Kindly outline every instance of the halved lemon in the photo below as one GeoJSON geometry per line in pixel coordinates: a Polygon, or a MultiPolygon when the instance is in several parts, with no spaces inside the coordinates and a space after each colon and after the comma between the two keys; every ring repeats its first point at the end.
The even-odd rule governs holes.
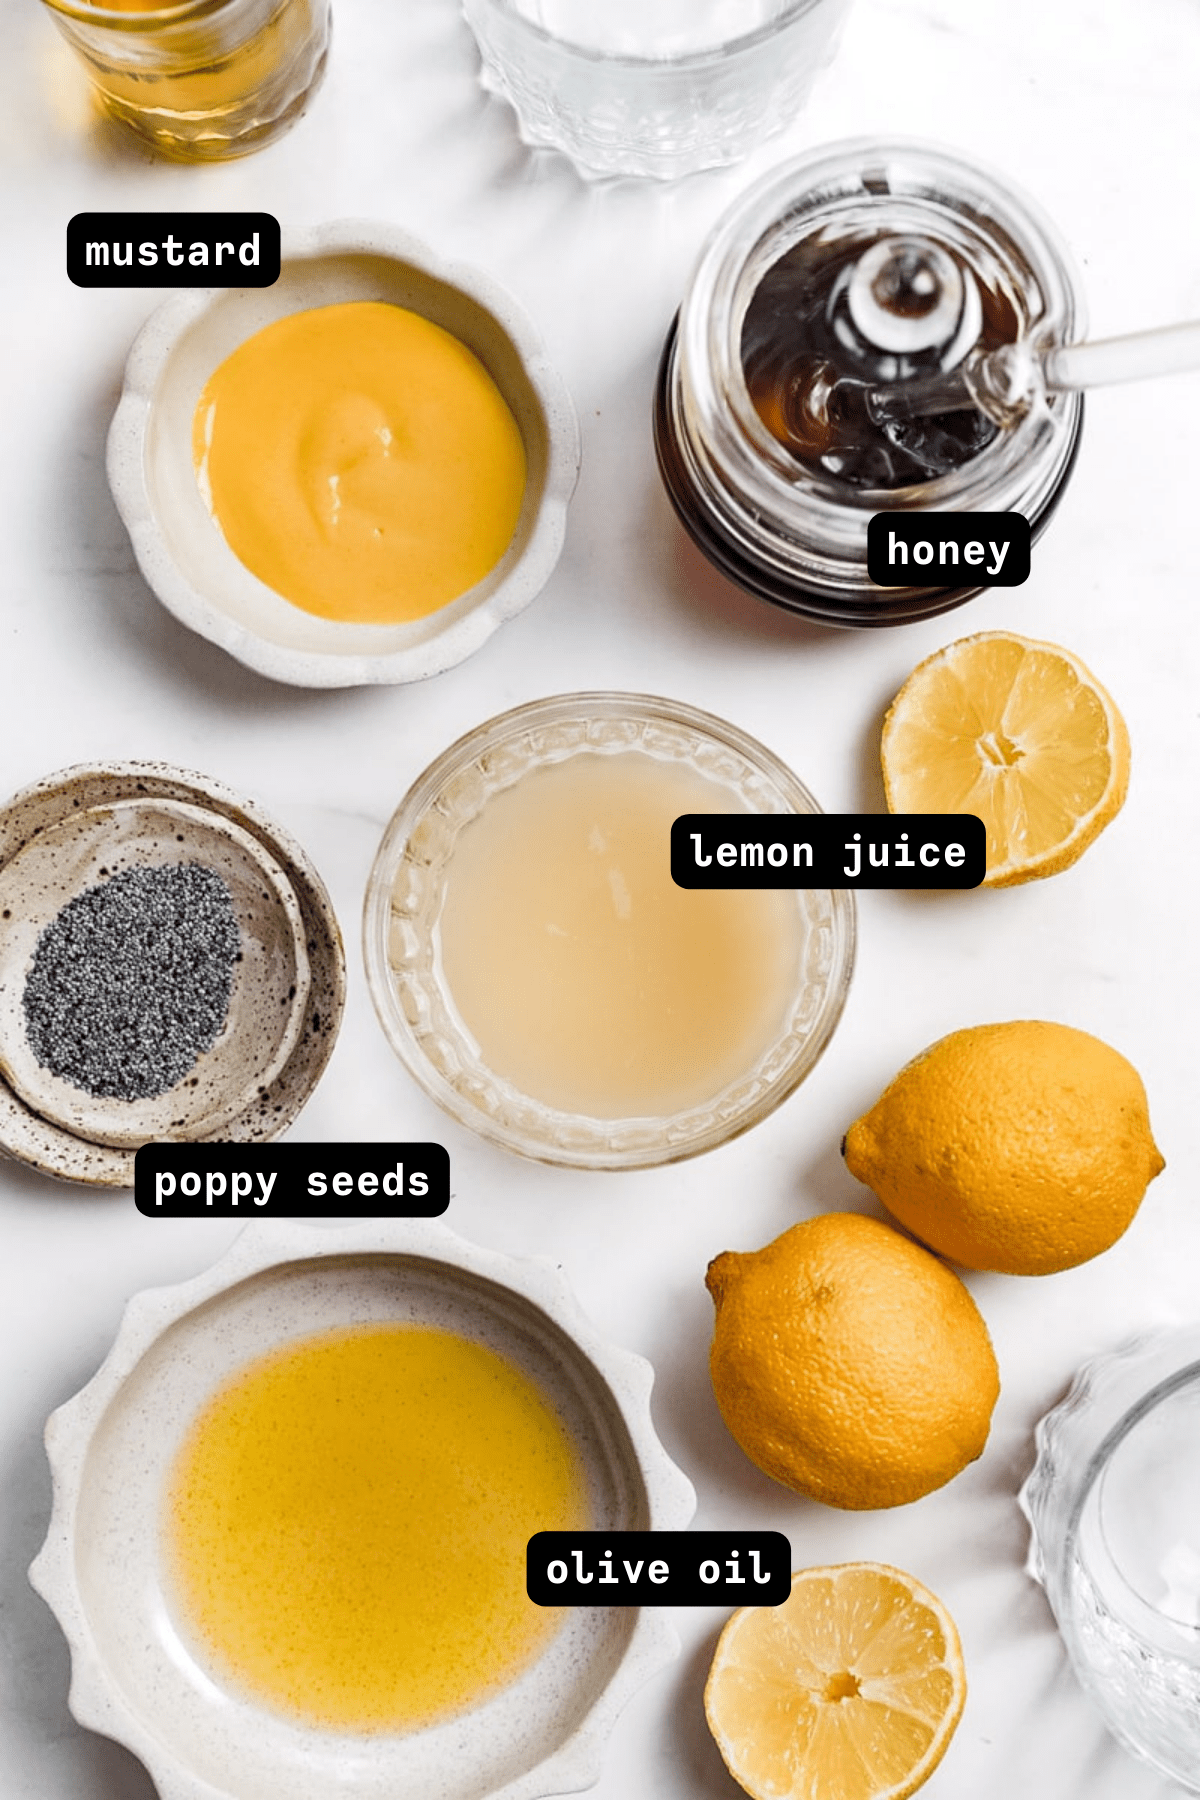
{"type": "Polygon", "coordinates": [[[957,1630],[943,1604],[912,1576],[884,1564],[855,1563],[794,1573],[790,1597],[779,1607],[747,1607],[733,1614],[720,1637],[705,1692],[708,1723],[731,1774],[755,1800],[902,1800],[916,1791],[940,1762],[963,1710],[967,1685],[957,1630]]]}
{"type": "Polygon", "coordinates": [[[987,887],[1011,885],[1060,872],[1076,860],[1118,812],[1127,792],[1130,762],[1129,734],[1113,700],[1077,657],[1062,647],[994,631],[959,640],[922,662],[909,677],[886,716],[881,745],[885,791],[890,811],[904,813],[975,813],[987,830],[987,887]]]}

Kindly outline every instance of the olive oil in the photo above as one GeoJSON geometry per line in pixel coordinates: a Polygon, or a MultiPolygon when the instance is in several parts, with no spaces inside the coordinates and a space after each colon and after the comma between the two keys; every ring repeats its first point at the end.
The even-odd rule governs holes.
{"type": "Polygon", "coordinates": [[[577,1452],[547,1399],[524,1373],[489,1348],[445,1330],[413,1325],[371,1325],[326,1333],[291,1343],[251,1364],[214,1396],[195,1421],[173,1465],[166,1505],[165,1534],[174,1594],[184,1629],[214,1673],[275,1710],[320,1727],[351,1732],[410,1731],[463,1712],[513,1680],[536,1657],[557,1628],[561,1613],[536,1607],[525,1595],[525,1545],[535,1531],[589,1526],[585,1479],[577,1452]]]}

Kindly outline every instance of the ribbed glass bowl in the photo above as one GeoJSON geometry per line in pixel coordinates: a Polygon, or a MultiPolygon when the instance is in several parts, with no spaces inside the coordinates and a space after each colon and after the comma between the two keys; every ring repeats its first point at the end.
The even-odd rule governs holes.
{"type": "Polygon", "coordinates": [[[730,789],[731,806],[762,814],[813,814],[821,809],[793,773],[765,748],[730,724],[681,703],[638,694],[582,693],[541,700],[492,719],[454,744],[423,773],[404,798],[387,829],[368,883],[364,920],[364,949],[369,986],[383,1029],[397,1055],[422,1088],[459,1122],[507,1149],[553,1164],[599,1169],[629,1169],[682,1160],[729,1141],[773,1111],[812,1070],[840,1018],[853,968],[855,907],[847,890],[795,890],[802,947],[785,1023],[777,1039],[755,1063],[703,1104],[667,1115],[614,1118],[559,1111],[523,1093],[487,1066],[457,1011],[442,968],[438,928],[458,835],[500,794],[537,770],[584,753],[604,756],[633,751],[689,770],[730,789]]]}

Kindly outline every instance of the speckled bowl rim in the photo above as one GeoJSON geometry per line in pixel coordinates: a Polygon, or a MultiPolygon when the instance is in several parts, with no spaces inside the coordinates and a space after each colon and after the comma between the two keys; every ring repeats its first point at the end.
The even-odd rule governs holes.
{"type": "MultiPolygon", "coordinates": [[[[290,1126],[314,1090],[332,1054],[346,1003],[346,959],[339,926],[326,888],[304,849],[257,804],[208,776],[156,761],[78,764],[24,787],[0,807],[0,866],[43,828],[72,813],[140,794],[186,801],[237,825],[264,846],[291,883],[306,931],[311,983],[305,1022],[299,1042],[276,1081],[243,1115],[214,1134],[222,1141],[272,1141],[290,1126]],[[19,812],[31,813],[29,830],[16,824],[19,812]]],[[[132,1188],[135,1149],[100,1145],[43,1120],[0,1079],[0,1153],[57,1178],[96,1187],[132,1188]]]]}
{"type": "MultiPolygon", "coordinates": [[[[579,1348],[617,1406],[644,1484],[651,1529],[682,1530],[694,1515],[696,1496],[691,1483],[666,1454],[652,1425],[649,1402],[654,1373],[643,1357],[602,1341],[584,1315],[560,1271],[547,1259],[519,1259],[469,1243],[432,1220],[372,1221],[337,1229],[272,1220],[248,1225],[224,1256],[203,1274],[176,1286],[143,1290],[128,1302],[113,1346],[95,1377],[48,1419],[45,1435],[53,1482],[53,1507],[46,1538],[29,1571],[31,1583],[55,1614],[71,1649],[70,1710],[78,1722],[123,1744],[143,1761],[164,1800],[234,1800],[183,1764],[146,1723],[132,1712],[100,1653],[90,1629],[76,1565],[76,1536],[89,1448],[108,1410],[142,1359],[174,1324],[250,1278],[294,1262],[367,1256],[417,1258],[459,1270],[508,1290],[534,1305],[579,1348]]],[[[679,1639],[665,1612],[643,1607],[619,1662],[581,1724],[549,1757],[489,1793],[485,1800],[527,1800],[584,1790],[599,1778],[604,1745],[623,1706],[647,1680],[678,1655],[679,1639]]],[[[286,1800],[286,1770],[278,1793],[286,1800]]]]}
{"type": "Polygon", "coordinates": [[[576,486],[581,456],[578,420],[567,386],[548,358],[537,329],[510,293],[481,271],[441,256],[413,235],[380,221],[343,220],[286,235],[282,250],[283,264],[342,255],[390,260],[458,291],[495,320],[516,350],[546,424],[547,462],[544,490],[528,544],[503,577],[475,604],[463,595],[447,609],[446,625],[411,646],[380,653],[343,654],[293,648],[265,639],[217,605],[182,570],[159,523],[145,470],[157,389],[179,341],[212,305],[229,297],[229,289],[186,290],[171,297],[148,318],[129,353],[121,396],[108,436],[107,470],[114,501],[127,529],[141,573],[158,599],[180,622],[259,673],[287,684],[318,688],[401,683],[428,678],[460,663],[480,648],[504,622],[522,612],[544,587],[560,557],[565,537],[568,504],[576,486]]]}

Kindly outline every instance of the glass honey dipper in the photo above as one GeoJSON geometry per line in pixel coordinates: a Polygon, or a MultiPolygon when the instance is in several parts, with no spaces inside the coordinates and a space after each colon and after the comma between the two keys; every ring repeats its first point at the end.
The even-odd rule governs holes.
{"type": "Polygon", "coordinates": [[[972,274],[934,241],[908,234],[880,237],[862,253],[843,289],[844,329],[858,340],[864,377],[836,373],[829,363],[807,358],[793,373],[787,407],[789,432],[814,447],[857,425],[881,428],[973,408],[1002,429],[1010,429],[1051,394],[1145,379],[1200,368],[1200,321],[1181,323],[1108,339],[1039,348],[1026,336],[986,350],[976,344],[980,303],[972,274]],[[904,360],[932,356],[941,364],[930,373],[887,379],[904,360]]]}

